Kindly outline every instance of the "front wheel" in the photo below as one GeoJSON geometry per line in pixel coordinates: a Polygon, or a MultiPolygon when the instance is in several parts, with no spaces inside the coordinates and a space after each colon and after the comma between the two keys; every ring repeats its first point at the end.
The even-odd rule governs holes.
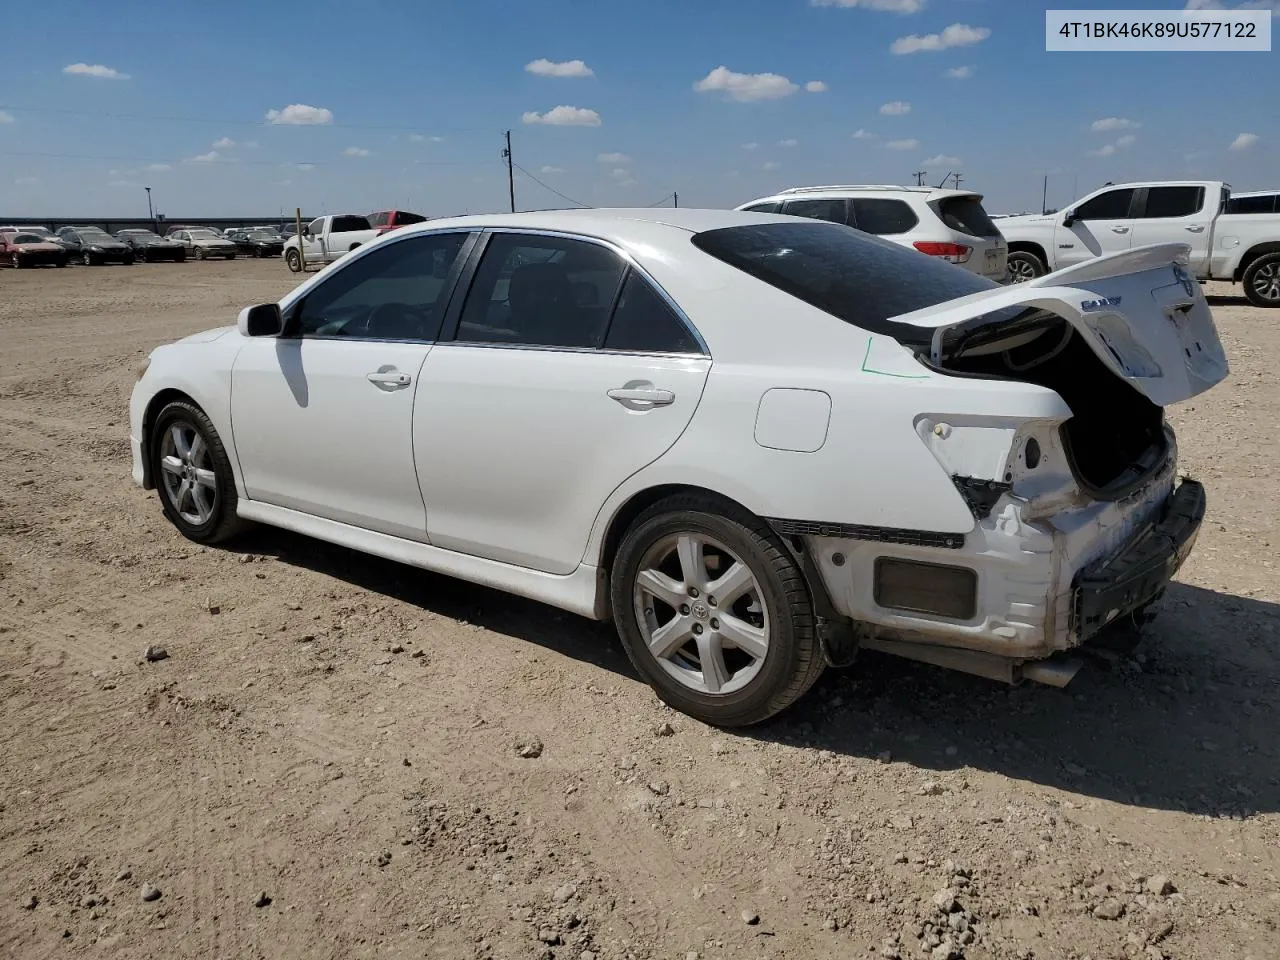
{"type": "Polygon", "coordinates": [[[215,543],[226,539],[243,529],[244,523],[236,514],[237,494],[229,460],[215,428],[202,410],[187,401],[175,401],[164,407],[156,418],[151,439],[152,471],[165,515],[186,538],[201,543],[215,543]]]}
{"type": "Polygon", "coordinates": [[[129,266],[134,265],[136,259],[132,256],[127,256],[122,260],[123,265],[129,266]]]}
{"type": "Polygon", "coordinates": [[[1272,308],[1280,307],[1280,253],[1272,253],[1260,257],[1254,260],[1245,271],[1242,280],[1246,297],[1254,306],[1272,308]]]}
{"type": "Polygon", "coordinates": [[[289,249],[285,256],[286,263],[290,271],[297,273],[302,271],[302,262],[299,252],[295,249],[289,249]]]}
{"type": "Polygon", "coordinates": [[[631,662],[667,705],[709,724],[733,728],[761,722],[787,708],[815,683],[825,666],[810,598],[800,570],[766,523],[734,506],[703,495],[681,495],[659,503],[640,516],[625,535],[612,568],[611,597],[616,626],[631,662]]]}
{"type": "Polygon", "coordinates": [[[197,247],[195,250],[195,256],[196,260],[201,261],[205,260],[205,253],[203,248],[197,247]]]}
{"type": "Polygon", "coordinates": [[[1008,253],[1008,269],[1011,283],[1025,282],[1047,274],[1047,266],[1041,258],[1030,252],[1021,250],[1008,253]]]}
{"type": "Polygon", "coordinates": [[[84,266],[92,266],[94,262],[92,257],[90,253],[85,252],[82,257],[82,262],[84,266]]]}

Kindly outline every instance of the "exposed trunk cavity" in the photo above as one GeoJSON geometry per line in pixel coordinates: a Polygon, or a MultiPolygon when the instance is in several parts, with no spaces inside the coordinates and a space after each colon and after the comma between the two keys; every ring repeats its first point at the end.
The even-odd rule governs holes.
{"type": "Polygon", "coordinates": [[[1170,436],[1164,425],[1163,410],[1107,368],[1087,342],[1063,319],[1047,313],[1024,314],[1009,323],[982,328],[973,336],[954,344],[943,357],[943,371],[973,376],[1013,379],[1046,387],[1061,395],[1074,414],[1062,427],[1062,437],[1072,470],[1082,490],[1097,499],[1121,499],[1162,466],[1169,453],[1170,436]]]}

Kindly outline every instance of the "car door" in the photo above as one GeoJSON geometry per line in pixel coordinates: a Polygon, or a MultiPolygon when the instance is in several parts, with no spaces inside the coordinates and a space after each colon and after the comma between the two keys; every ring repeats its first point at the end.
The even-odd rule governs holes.
{"type": "Polygon", "coordinates": [[[1208,271],[1213,222],[1217,212],[1219,197],[1217,192],[1210,193],[1204,185],[1189,184],[1185,185],[1152,186],[1141,191],[1132,233],[1134,246],[1163,242],[1183,242],[1191,246],[1189,266],[1193,274],[1205,275],[1208,271]]]}
{"type": "Polygon", "coordinates": [[[278,338],[248,338],[238,354],[232,372],[231,406],[233,437],[248,498],[395,536],[424,541],[427,535],[424,505],[413,458],[411,422],[420,369],[438,335],[444,311],[460,271],[461,252],[471,235],[457,231],[413,236],[354,257],[288,307],[284,334],[278,338]]]}
{"type": "Polygon", "coordinates": [[[59,243],[72,254],[77,254],[81,252],[81,241],[74,229],[67,227],[63,227],[57,232],[56,237],[59,243]]]}
{"type": "Polygon", "coordinates": [[[325,218],[319,218],[308,224],[300,240],[306,260],[313,263],[328,262],[326,238],[324,234],[325,218]]]}
{"type": "Polygon", "coordinates": [[[189,234],[185,231],[179,231],[171,235],[170,239],[181,244],[188,255],[193,254],[193,243],[189,234]]]}
{"type": "Polygon", "coordinates": [[[427,359],[415,404],[414,447],[427,510],[428,530],[432,545],[555,574],[570,574],[582,561],[592,523],[609,495],[632,474],[661,457],[684,431],[700,398],[711,362],[699,338],[678,311],[641,271],[611,247],[586,238],[513,231],[490,234],[459,315],[427,359]]]}
{"type": "Polygon", "coordinates": [[[1070,211],[1073,221],[1068,227],[1065,213],[1055,229],[1055,268],[1070,266],[1096,257],[1126,250],[1132,245],[1133,211],[1137,190],[1126,187],[1107,190],[1090,197],[1070,211]]]}

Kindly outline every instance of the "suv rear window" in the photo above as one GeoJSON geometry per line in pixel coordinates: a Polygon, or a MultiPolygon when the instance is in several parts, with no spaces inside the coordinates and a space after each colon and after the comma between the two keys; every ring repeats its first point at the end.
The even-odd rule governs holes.
{"type": "Polygon", "coordinates": [[[910,249],[843,226],[820,222],[804,223],[774,223],[722,228],[695,234],[691,243],[711,256],[848,323],[872,332],[890,335],[904,344],[925,345],[930,340],[930,328],[887,322],[889,318],[956,298],[997,287],[997,283],[947,263],[924,257],[910,249]]]}
{"type": "Polygon", "coordinates": [[[395,226],[400,226],[425,222],[427,217],[407,212],[400,211],[394,214],[393,220],[395,226]]]}
{"type": "Polygon", "coordinates": [[[1238,196],[1228,199],[1222,211],[1226,214],[1268,214],[1280,211],[1277,205],[1277,199],[1280,194],[1266,194],[1253,196],[1238,196]]]}
{"type": "Polygon", "coordinates": [[[941,219],[950,228],[972,236],[988,238],[1000,236],[1000,232],[986,212],[978,196],[951,196],[938,201],[936,207],[941,219]]]}

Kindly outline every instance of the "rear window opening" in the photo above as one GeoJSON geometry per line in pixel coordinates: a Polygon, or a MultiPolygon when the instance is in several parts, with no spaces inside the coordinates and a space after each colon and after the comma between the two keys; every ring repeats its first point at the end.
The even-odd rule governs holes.
{"type": "Polygon", "coordinates": [[[1000,232],[985,210],[979,196],[951,196],[935,202],[934,207],[942,221],[950,228],[972,236],[987,238],[1001,237],[1000,232]]]}
{"type": "Polygon", "coordinates": [[[1083,491],[1098,499],[1117,499],[1125,496],[1162,467],[1169,455],[1169,436],[1165,427],[1163,410],[1107,368],[1086,341],[1064,319],[1048,313],[1028,311],[1012,322],[981,329],[981,342],[958,343],[943,354],[942,372],[1018,380],[1050,388],[1060,395],[1074,414],[1060,429],[1072,472],[1083,491]]]}

